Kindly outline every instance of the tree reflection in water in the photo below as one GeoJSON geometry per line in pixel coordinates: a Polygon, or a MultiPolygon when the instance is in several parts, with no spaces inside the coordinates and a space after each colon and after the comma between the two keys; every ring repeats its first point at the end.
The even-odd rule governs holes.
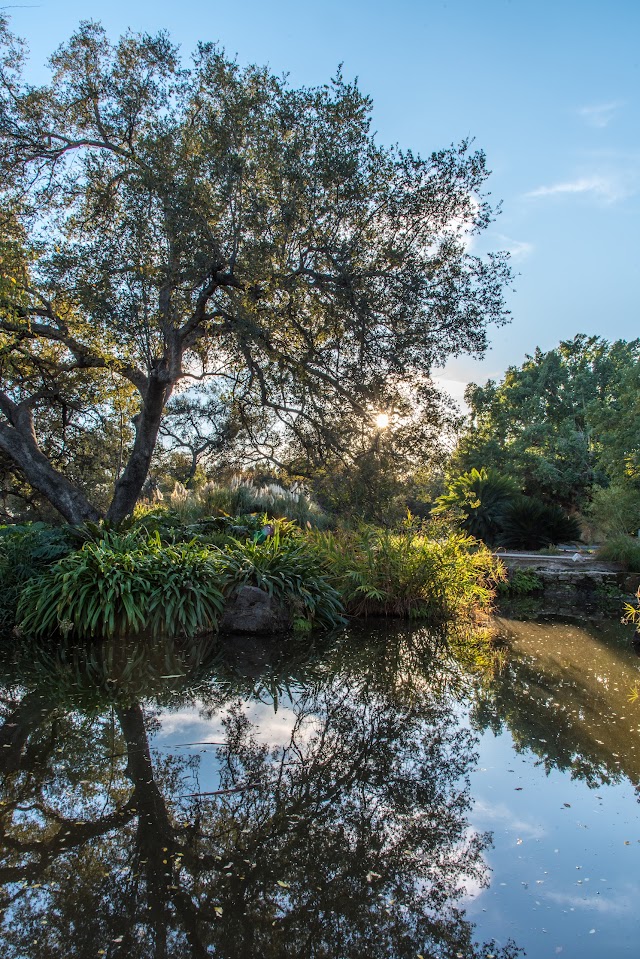
{"type": "Polygon", "coordinates": [[[557,769],[585,782],[591,788],[627,779],[635,785],[640,801],[640,741],[637,724],[622,722],[630,708],[628,695],[638,675],[623,628],[607,624],[608,641],[603,641],[603,627],[597,623],[542,622],[538,623],[503,623],[503,628],[508,631],[512,653],[504,669],[474,686],[471,719],[473,726],[482,731],[491,729],[496,736],[507,727],[517,752],[534,752],[547,772],[557,769]]]}
{"type": "MultiPolygon", "coordinates": [[[[489,840],[468,830],[468,774],[474,762],[474,739],[457,721],[446,693],[446,669],[431,656],[428,637],[400,633],[372,658],[370,649],[366,670],[336,654],[297,663],[308,681],[292,699],[295,718],[289,741],[278,749],[260,743],[238,695],[244,681],[232,681],[222,662],[206,667],[211,650],[180,649],[178,643],[143,652],[79,651],[29,659],[31,676],[22,671],[4,689],[4,724],[0,731],[4,957],[205,957],[347,957],[484,956],[488,951],[472,943],[473,928],[456,905],[468,888],[488,882],[482,853],[489,840]],[[150,736],[157,728],[158,704],[197,704],[204,715],[222,715],[226,737],[215,762],[219,783],[213,791],[198,789],[199,757],[183,757],[150,748],[150,736]],[[134,655],[139,668],[122,677],[134,655]]],[[[291,678],[284,658],[270,681],[283,689],[291,678]]],[[[518,951],[509,944],[492,954],[512,957],[518,951]]]]}

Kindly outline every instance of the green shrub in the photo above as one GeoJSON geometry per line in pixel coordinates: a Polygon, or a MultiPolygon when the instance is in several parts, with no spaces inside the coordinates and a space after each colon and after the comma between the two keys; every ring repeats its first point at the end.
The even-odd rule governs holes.
{"type": "Polygon", "coordinates": [[[358,531],[316,534],[315,539],[319,550],[325,557],[334,584],[342,596],[348,611],[355,615],[392,615],[422,617],[435,623],[458,619],[489,608],[494,594],[494,585],[503,575],[502,568],[487,549],[468,536],[455,533],[441,539],[430,538],[425,532],[406,530],[396,532],[371,528],[364,528],[358,531]]]}
{"type": "Polygon", "coordinates": [[[498,590],[502,595],[525,596],[543,589],[543,583],[539,576],[532,570],[520,569],[516,569],[508,573],[507,579],[498,585],[498,590]]]}
{"type": "Polygon", "coordinates": [[[640,489],[631,485],[614,484],[606,488],[599,487],[594,489],[591,503],[586,511],[587,520],[592,524],[595,533],[606,538],[623,534],[635,534],[640,527],[640,489]]]}
{"type": "Polygon", "coordinates": [[[30,580],[20,594],[17,617],[19,628],[27,635],[44,636],[60,633],[84,637],[128,636],[146,632],[152,635],[192,635],[201,630],[215,628],[224,603],[220,576],[208,550],[196,544],[163,545],[157,534],[143,544],[135,533],[123,535],[107,533],[100,542],[88,542],[78,551],[66,556],[37,578],[30,580]]]}
{"type": "Polygon", "coordinates": [[[77,544],[77,532],[71,527],[53,527],[40,522],[30,524],[0,527],[0,633],[8,633],[15,624],[16,610],[21,592],[28,581],[39,575],[51,564],[69,553],[77,544]]]}
{"type": "Polygon", "coordinates": [[[277,526],[275,535],[259,545],[252,541],[231,543],[218,557],[217,567],[229,591],[248,585],[259,587],[292,607],[297,632],[303,632],[306,628],[301,621],[308,621],[313,626],[330,629],[344,624],[343,607],[339,593],[329,581],[325,560],[313,547],[300,536],[282,534],[277,526]]]}
{"type": "Polygon", "coordinates": [[[580,527],[576,519],[566,515],[558,505],[545,503],[532,497],[519,496],[510,503],[503,513],[499,538],[500,545],[512,549],[527,549],[536,550],[565,541],[572,541],[580,538],[580,527]]]}
{"type": "Polygon", "coordinates": [[[617,563],[625,569],[630,572],[640,573],[640,540],[624,535],[618,535],[609,540],[599,548],[596,555],[602,560],[617,563]]]}

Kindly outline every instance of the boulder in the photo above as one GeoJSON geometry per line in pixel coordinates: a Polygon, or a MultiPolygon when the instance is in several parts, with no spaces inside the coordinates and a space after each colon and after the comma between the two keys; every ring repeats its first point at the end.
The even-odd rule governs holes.
{"type": "Polygon", "coordinates": [[[239,633],[255,635],[266,635],[278,633],[288,630],[291,625],[291,617],[283,604],[263,590],[252,586],[243,586],[229,599],[220,624],[220,631],[227,633],[239,633]]]}

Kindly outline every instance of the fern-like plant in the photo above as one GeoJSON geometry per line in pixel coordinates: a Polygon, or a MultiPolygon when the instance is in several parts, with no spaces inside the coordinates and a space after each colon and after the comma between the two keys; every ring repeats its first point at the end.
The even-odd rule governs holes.
{"type": "Polygon", "coordinates": [[[472,470],[457,477],[450,485],[446,493],[436,499],[436,505],[432,511],[433,515],[443,514],[449,511],[455,511],[461,514],[461,525],[467,533],[489,545],[495,545],[499,539],[504,513],[518,493],[518,487],[512,479],[491,469],[480,468],[472,470]]]}
{"type": "Polygon", "coordinates": [[[470,617],[478,610],[490,608],[495,584],[504,574],[502,567],[482,545],[462,534],[453,534],[437,539],[413,530],[391,531],[367,527],[356,531],[316,534],[318,549],[324,554],[333,582],[343,597],[347,610],[354,615],[389,615],[421,617],[435,624],[470,617]]]}
{"type": "Polygon", "coordinates": [[[65,556],[77,546],[77,531],[72,527],[53,527],[41,522],[28,524],[0,527],[0,583],[2,587],[0,591],[0,633],[8,633],[14,627],[17,607],[20,595],[28,581],[38,576],[51,564],[65,556]]]}

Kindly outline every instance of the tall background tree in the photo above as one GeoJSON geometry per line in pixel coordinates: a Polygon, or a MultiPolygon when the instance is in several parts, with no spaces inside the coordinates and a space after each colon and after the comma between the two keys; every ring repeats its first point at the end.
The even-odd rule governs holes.
{"type": "Polygon", "coordinates": [[[345,441],[334,427],[348,408],[365,418],[398,379],[419,389],[434,365],[459,352],[483,353],[488,323],[505,321],[502,290],[510,275],[503,256],[471,256],[467,239],[487,226],[493,213],[483,191],[487,175],[484,155],[463,142],[425,158],[377,145],[370,131],[371,101],[339,74],[326,87],[294,89],[264,68],[240,66],[211,44],[200,44],[188,69],[166,36],[125,35],[114,46],[99,25],[86,22],[51,59],[51,82],[38,88],[22,81],[23,48],[3,23],[0,104],[0,187],[2,194],[2,277],[0,281],[0,447],[26,481],[72,523],[105,515],[116,523],[132,511],[146,479],[169,399],[192,381],[245,379],[255,404],[270,414],[284,433],[344,451],[345,441]],[[121,436],[122,453],[107,469],[109,491],[98,496],[81,469],[71,471],[45,434],[56,417],[101,448],[101,428],[121,436]],[[121,427],[123,409],[130,404],[134,417],[121,427]]]}
{"type": "Polygon", "coordinates": [[[636,525],[640,525],[640,421],[640,340],[608,342],[602,338],[580,334],[546,353],[538,349],[520,368],[510,367],[501,383],[490,380],[482,387],[471,383],[465,396],[470,407],[469,427],[462,434],[449,466],[452,475],[490,466],[515,479],[527,495],[536,495],[571,510],[584,509],[599,488],[636,492],[636,525]]]}

